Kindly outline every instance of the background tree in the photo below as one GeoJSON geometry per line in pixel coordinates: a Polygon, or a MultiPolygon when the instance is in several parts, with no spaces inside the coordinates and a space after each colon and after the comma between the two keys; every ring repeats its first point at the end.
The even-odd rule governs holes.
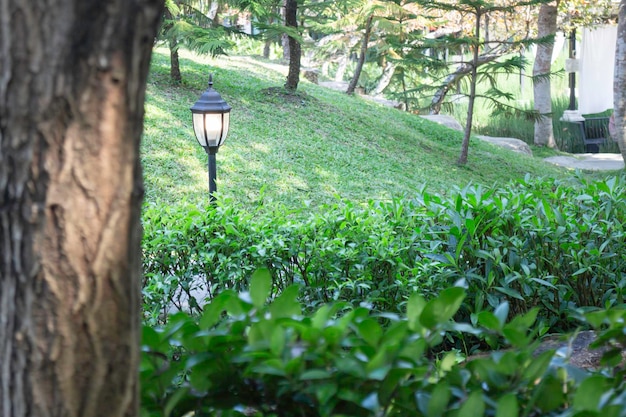
{"type": "Polygon", "coordinates": [[[467,162],[475,102],[478,97],[485,98],[495,111],[515,116],[536,117],[536,112],[518,109],[505,102],[514,98],[511,94],[497,88],[497,77],[501,74],[508,74],[524,69],[525,60],[517,53],[521,48],[540,41],[530,37],[529,31],[522,25],[522,29],[514,31],[509,22],[517,22],[514,16],[525,15],[523,9],[540,5],[550,0],[493,1],[473,0],[451,1],[417,0],[417,2],[427,9],[459,13],[465,25],[472,22],[473,28],[462,37],[443,36],[437,41],[446,46],[466,45],[472,53],[469,60],[460,64],[455,71],[447,76],[435,94],[431,106],[436,112],[450,88],[463,79],[467,79],[469,88],[467,117],[460,155],[457,162],[460,166],[467,162]],[[483,23],[486,16],[490,16],[489,22],[502,24],[503,28],[498,31],[491,30],[489,40],[485,40],[482,36],[483,23]],[[483,83],[489,87],[486,92],[479,94],[477,88],[478,83],[483,83]]]}
{"type": "MultiPolygon", "coordinates": [[[[368,47],[374,26],[381,22],[384,28],[385,16],[391,16],[399,6],[392,2],[386,1],[368,1],[361,5],[359,12],[357,14],[358,20],[363,21],[363,29],[364,33],[360,43],[361,45],[357,62],[354,72],[346,92],[348,94],[353,94],[357,85],[367,57],[369,47],[368,47]]],[[[384,30],[379,30],[378,36],[385,37],[384,30]]]]}
{"type": "MultiPolygon", "coordinates": [[[[591,26],[605,22],[614,14],[612,5],[610,0],[599,0],[595,2],[591,2],[584,0],[558,0],[544,4],[540,7],[537,23],[537,37],[542,38],[553,38],[560,27],[564,32],[569,32],[580,26],[591,26]]],[[[539,117],[535,123],[534,132],[534,144],[541,146],[556,147],[552,123],[552,112],[551,69],[553,42],[547,42],[538,45],[533,70],[533,82],[534,108],[538,113],[539,117]]]]}
{"type": "Polygon", "coordinates": [[[298,88],[301,65],[301,45],[298,34],[298,0],[285,0],[285,27],[292,31],[288,33],[289,39],[288,43],[289,47],[289,68],[285,86],[286,89],[290,91],[294,91],[298,88]]]}
{"type": "Polygon", "coordinates": [[[225,4],[217,0],[208,1],[204,0],[166,0],[165,5],[164,18],[159,35],[159,39],[167,44],[170,51],[170,73],[172,81],[180,83],[182,79],[178,55],[178,49],[182,46],[201,55],[209,55],[214,57],[225,53],[234,46],[233,36],[243,33],[237,27],[225,26],[219,18],[219,14],[225,4]]]}
{"type": "Polygon", "coordinates": [[[553,40],[556,33],[557,27],[558,6],[559,0],[554,2],[542,4],[540,7],[537,24],[537,36],[540,38],[552,38],[552,41],[550,41],[538,44],[533,69],[533,79],[534,109],[539,114],[534,126],[534,144],[552,148],[556,147],[552,123],[552,116],[551,71],[551,67],[554,44],[553,40]]]}
{"type": "Polygon", "coordinates": [[[142,129],[145,85],[153,42],[162,12],[163,0],[122,0],[96,1],[74,0],[0,0],[0,88],[0,412],[1,417],[128,417],[138,415],[137,386],[140,330],[141,241],[140,214],[142,190],[139,145],[142,129]]]}

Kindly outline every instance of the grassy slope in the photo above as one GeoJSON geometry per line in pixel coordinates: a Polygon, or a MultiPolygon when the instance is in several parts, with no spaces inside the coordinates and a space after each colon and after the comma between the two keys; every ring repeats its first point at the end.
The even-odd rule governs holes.
{"type": "Polygon", "coordinates": [[[454,165],[459,153],[462,135],[418,117],[302,81],[299,90],[303,96],[295,101],[285,101],[282,96],[266,93],[265,89],[282,85],[285,76],[274,68],[251,58],[200,58],[184,53],[181,62],[184,81],[182,86],[171,86],[168,76],[169,62],[164,50],[155,50],[148,87],[143,153],[146,201],[173,203],[183,200],[201,204],[207,200],[207,156],[194,138],[189,108],[205,88],[209,72],[214,73],[215,87],[232,107],[230,135],[218,154],[218,193],[247,205],[254,204],[262,193],[265,201],[281,202],[290,207],[300,207],[305,200],[314,206],[335,201],[337,197],[357,202],[413,194],[423,186],[432,191],[444,193],[453,186],[463,186],[471,182],[489,185],[508,182],[526,174],[555,177],[566,175],[563,171],[538,159],[517,154],[474,140],[471,145],[469,163],[463,167],[454,165]]]}

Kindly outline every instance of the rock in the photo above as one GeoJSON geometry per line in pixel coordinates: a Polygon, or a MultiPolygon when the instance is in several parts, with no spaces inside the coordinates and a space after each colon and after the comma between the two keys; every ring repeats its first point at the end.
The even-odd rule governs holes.
{"type": "Polygon", "coordinates": [[[419,115],[423,118],[437,123],[458,131],[463,131],[463,128],[459,122],[455,120],[452,116],[438,114],[440,115],[419,115]]]}
{"type": "Polygon", "coordinates": [[[405,109],[404,104],[397,101],[391,100],[386,99],[382,97],[372,96],[365,96],[363,97],[367,99],[389,107],[393,107],[400,110],[404,110],[405,109]]]}
{"type": "Polygon", "coordinates": [[[615,154],[600,153],[596,154],[578,154],[575,156],[557,156],[544,158],[545,161],[553,164],[567,168],[594,171],[607,171],[625,169],[624,161],[621,154],[615,154]]]}
{"type": "Polygon", "coordinates": [[[532,151],[527,143],[519,139],[514,138],[498,137],[492,137],[481,135],[474,136],[479,139],[511,150],[520,153],[526,154],[530,156],[533,155],[532,151]]]}
{"type": "Polygon", "coordinates": [[[304,78],[315,84],[319,84],[318,80],[318,76],[319,72],[317,69],[306,69],[301,71],[304,78]]]}

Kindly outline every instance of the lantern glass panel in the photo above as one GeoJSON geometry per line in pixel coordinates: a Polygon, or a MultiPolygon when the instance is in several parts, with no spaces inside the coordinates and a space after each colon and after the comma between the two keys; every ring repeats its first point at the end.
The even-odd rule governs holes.
{"type": "Polygon", "coordinates": [[[204,147],[209,146],[219,146],[222,135],[222,114],[211,114],[193,113],[193,119],[194,131],[200,145],[204,147]]]}

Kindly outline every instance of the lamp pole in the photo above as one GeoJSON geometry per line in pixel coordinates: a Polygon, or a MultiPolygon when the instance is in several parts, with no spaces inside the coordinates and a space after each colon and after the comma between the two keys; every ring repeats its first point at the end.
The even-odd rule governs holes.
{"type": "Polygon", "coordinates": [[[211,203],[215,200],[217,170],[216,165],[216,155],[220,147],[225,141],[228,131],[230,123],[230,113],[231,107],[222,98],[218,92],[213,89],[213,77],[210,75],[207,89],[190,109],[192,113],[194,130],[195,135],[199,143],[205,150],[208,156],[209,194],[209,199],[211,203]]]}
{"type": "Polygon", "coordinates": [[[216,147],[206,147],[205,149],[208,155],[208,164],[209,186],[209,199],[212,203],[215,199],[215,192],[217,191],[216,180],[217,174],[216,159],[216,155],[219,147],[215,146],[216,147]]]}

